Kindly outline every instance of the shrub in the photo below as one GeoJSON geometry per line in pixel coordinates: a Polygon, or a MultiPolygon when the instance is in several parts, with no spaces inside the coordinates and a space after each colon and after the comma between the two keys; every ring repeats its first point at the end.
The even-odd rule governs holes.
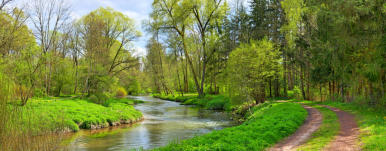
{"type": "Polygon", "coordinates": [[[88,99],[92,102],[97,104],[98,102],[98,97],[94,95],[91,95],[88,99]]]}
{"type": "Polygon", "coordinates": [[[128,93],[127,92],[125,89],[126,88],[120,87],[117,89],[116,96],[120,98],[127,96],[128,93]]]}
{"type": "Polygon", "coordinates": [[[111,97],[107,94],[105,93],[101,93],[97,94],[98,99],[98,103],[96,104],[103,104],[107,101],[109,101],[107,100],[111,97]]]}

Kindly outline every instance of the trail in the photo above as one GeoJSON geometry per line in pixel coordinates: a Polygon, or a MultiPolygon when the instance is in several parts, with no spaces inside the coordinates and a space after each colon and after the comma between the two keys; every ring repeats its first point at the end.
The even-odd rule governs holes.
{"type": "Polygon", "coordinates": [[[319,128],[322,122],[322,116],[320,112],[316,109],[309,106],[303,105],[303,107],[307,110],[308,114],[308,116],[304,124],[292,135],[281,141],[278,144],[267,150],[272,151],[287,151],[297,149],[295,148],[308,140],[308,139],[312,134],[314,132],[319,128]]]}
{"type": "Polygon", "coordinates": [[[336,113],[339,119],[340,125],[340,129],[339,133],[334,139],[325,149],[325,150],[330,151],[356,151],[360,150],[359,146],[356,143],[358,139],[359,134],[359,130],[355,120],[355,116],[349,113],[339,110],[339,109],[324,105],[321,105],[327,108],[328,108],[336,113]]]}

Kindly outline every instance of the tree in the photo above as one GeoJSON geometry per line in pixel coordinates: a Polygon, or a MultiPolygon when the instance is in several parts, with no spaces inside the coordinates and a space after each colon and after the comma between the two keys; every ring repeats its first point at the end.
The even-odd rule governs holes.
{"type": "Polygon", "coordinates": [[[0,11],[0,17],[4,22],[0,23],[3,26],[0,26],[0,49],[1,55],[0,64],[4,69],[4,73],[13,81],[9,83],[15,84],[14,91],[14,95],[17,99],[21,101],[21,105],[25,105],[30,97],[33,95],[37,79],[36,77],[41,65],[38,60],[40,57],[40,55],[36,49],[40,48],[36,44],[35,40],[25,23],[27,18],[22,10],[15,8],[9,15],[0,11]]]}
{"type": "Polygon", "coordinates": [[[193,1],[193,8],[194,20],[198,29],[199,34],[201,39],[202,51],[202,58],[199,59],[202,60],[202,70],[201,83],[199,87],[199,96],[204,96],[204,86],[207,67],[208,61],[211,60],[216,49],[212,49],[208,48],[207,43],[209,43],[212,38],[208,36],[216,36],[216,24],[221,24],[227,12],[228,7],[226,3],[221,0],[200,0],[196,1],[193,1]]]}
{"type": "Polygon", "coordinates": [[[0,11],[2,11],[5,6],[15,0],[2,0],[0,4],[0,11]]]}
{"type": "Polygon", "coordinates": [[[45,91],[46,95],[50,95],[50,91],[52,82],[52,75],[53,63],[57,61],[51,59],[54,54],[57,47],[58,49],[58,35],[60,32],[68,22],[69,16],[69,6],[62,0],[55,0],[47,1],[41,0],[37,0],[33,2],[30,10],[31,16],[31,20],[34,27],[34,34],[42,50],[42,56],[41,60],[45,66],[44,75],[44,79],[45,91]]]}
{"type": "Polygon", "coordinates": [[[130,43],[141,35],[139,31],[135,29],[133,20],[121,13],[116,11],[111,8],[100,8],[85,16],[76,24],[83,42],[84,56],[87,62],[87,75],[85,79],[85,83],[84,90],[89,94],[98,91],[106,91],[109,86],[107,88],[97,87],[99,82],[106,81],[106,78],[110,79],[124,71],[136,67],[139,63],[138,58],[133,57],[130,52],[130,43]]]}
{"type": "Polygon", "coordinates": [[[252,40],[250,44],[242,44],[231,53],[228,63],[228,68],[227,68],[231,90],[229,91],[230,95],[239,96],[248,100],[253,100],[257,103],[263,103],[265,99],[267,80],[272,77],[281,72],[281,66],[282,60],[280,57],[280,51],[274,47],[274,44],[266,39],[259,41],[254,41],[252,40]]]}

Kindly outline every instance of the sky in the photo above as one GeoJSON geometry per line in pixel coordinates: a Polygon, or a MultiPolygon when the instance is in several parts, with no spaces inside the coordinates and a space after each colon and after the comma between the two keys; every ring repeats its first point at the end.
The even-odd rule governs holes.
{"type": "MultiPolygon", "coordinates": [[[[147,34],[142,27],[142,21],[147,20],[152,10],[151,6],[153,1],[154,0],[63,0],[71,6],[71,11],[70,15],[72,19],[76,20],[96,9],[100,7],[110,7],[117,11],[119,11],[131,18],[135,20],[136,26],[137,29],[142,32],[142,37],[136,39],[133,43],[135,49],[134,56],[142,56],[146,55],[146,44],[151,35],[147,34]]],[[[16,5],[20,5],[27,4],[31,0],[15,0],[16,5]]],[[[232,1],[236,1],[234,0],[227,0],[229,4],[232,1]]],[[[241,0],[245,3],[249,0],[241,0]]]]}

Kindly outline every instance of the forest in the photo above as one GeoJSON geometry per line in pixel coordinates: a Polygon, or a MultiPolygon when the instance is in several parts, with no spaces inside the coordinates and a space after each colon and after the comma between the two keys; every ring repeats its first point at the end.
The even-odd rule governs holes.
{"type": "MultiPolygon", "coordinates": [[[[386,99],[385,95],[386,43],[385,27],[386,3],[382,0],[176,0],[152,0],[148,17],[141,22],[110,6],[102,6],[77,18],[73,17],[72,5],[66,0],[31,0],[25,5],[19,5],[19,0],[0,0],[0,150],[79,150],[74,148],[63,149],[63,142],[70,142],[66,134],[136,123],[145,123],[154,116],[141,108],[152,104],[153,99],[178,102],[182,105],[193,105],[212,112],[225,112],[239,124],[199,136],[192,134],[188,139],[176,140],[172,138],[158,146],[141,149],[166,150],[267,150],[281,150],[280,143],[289,138],[315,114],[314,120],[320,116],[319,123],[306,140],[297,146],[296,150],[335,150],[334,141],[342,133],[343,119],[352,119],[352,126],[360,130],[349,132],[359,145],[344,144],[342,150],[386,150],[386,99]],[[146,55],[136,55],[135,41],[146,37],[146,55]]],[[[133,146],[137,151],[140,146],[133,146]]],[[[129,5],[134,2],[125,2],[129,5]]]]}

